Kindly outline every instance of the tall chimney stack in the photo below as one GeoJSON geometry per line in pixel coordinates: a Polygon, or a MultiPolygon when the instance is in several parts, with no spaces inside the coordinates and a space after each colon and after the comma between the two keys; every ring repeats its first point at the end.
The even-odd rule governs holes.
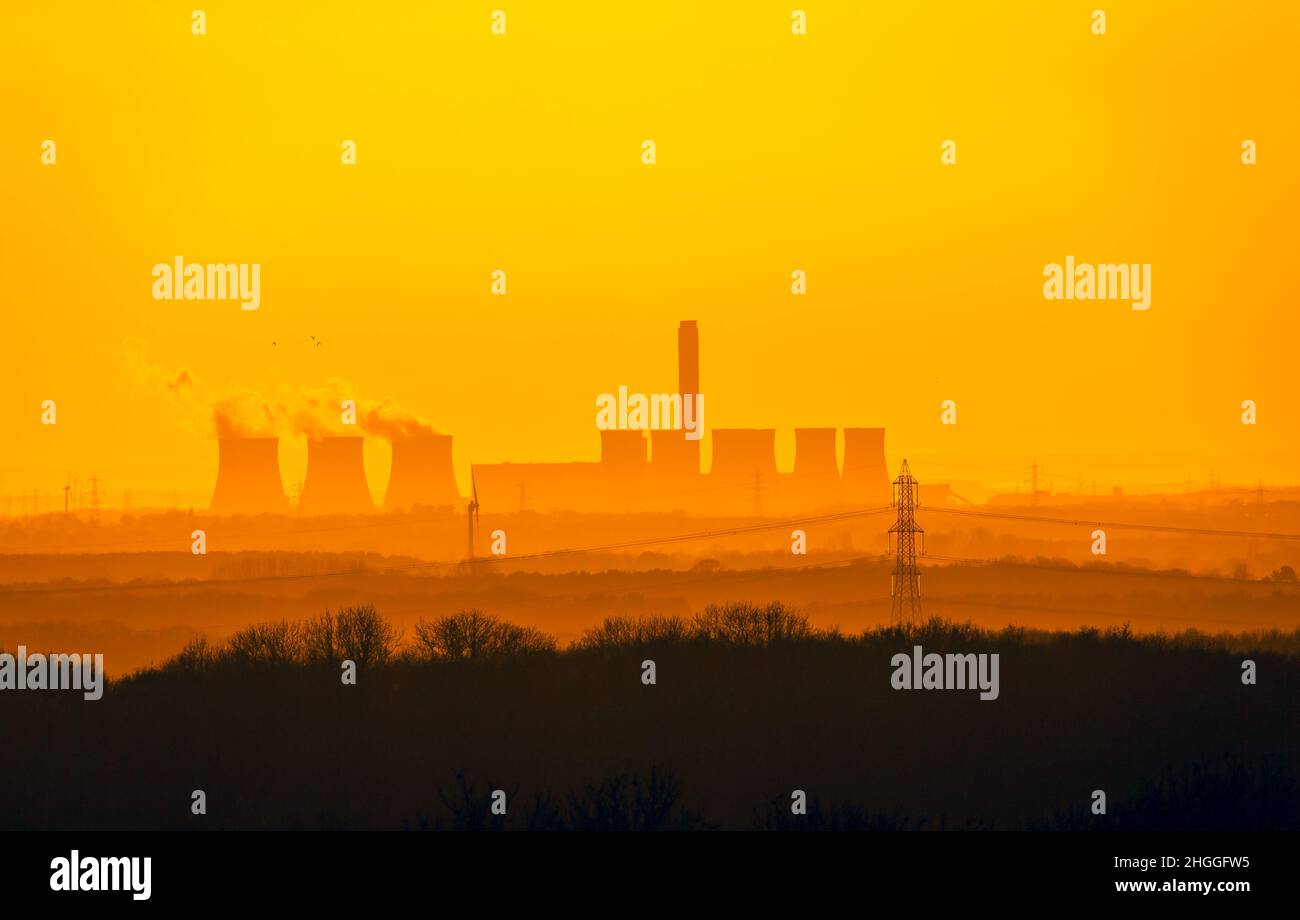
{"type": "Polygon", "coordinates": [[[219,454],[218,473],[211,504],[211,511],[218,514],[254,514],[286,511],[288,507],[278,465],[278,439],[274,437],[223,437],[218,440],[219,454]]]}
{"type": "MultiPolygon", "coordinates": [[[[678,384],[684,410],[686,395],[690,395],[693,403],[700,393],[699,338],[696,320],[685,320],[680,322],[678,333],[678,384]]],[[[697,439],[688,441],[680,447],[680,454],[675,462],[686,468],[690,475],[698,475],[700,468],[701,441],[697,439]]],[[[674,445],[672,450],[677,451],[679,445],[674,445]]],[[[695,408],[695,412],[698,418],[699,409],[695,408]]]]}
{"type": "Polygon", "coordinates": [[[356,436],[309,438],[307,471],[300,502],[300,511],[309,514],[349,514],[373,511],[374,507],[365,476],[362,450],[363,438],[356,436]]]}
{"type": "Polygon", "coordinates": [[[680,322],[678,334],[679,393],[697,395],[700,391],[699,366],[699,342],[697,322],[693,320],[685,320],[680,322]]]}

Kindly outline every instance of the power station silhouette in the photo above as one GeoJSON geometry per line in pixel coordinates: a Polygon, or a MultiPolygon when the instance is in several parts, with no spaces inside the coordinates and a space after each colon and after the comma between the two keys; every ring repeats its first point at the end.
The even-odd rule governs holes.
{"type": "MultiPolygon", "coordinates": [[[[843,429],[843,469],[837,459],[837,429],[828,427],[795,428],[795,463],[790,474],[776,469],[776,429],[717,428],[710,430],[712,461],[708,473],[701,473],[701,441],[688,439],[683,429],[631,430],[600,430],[600,459],[594,462],[500,463],[473,464],[471,471],[476,503],[484,512],[545,511],[624,512],[682,510],[721,514],[760,515],[840,505],[889,505],[892,487],[886,465],[883,428],[851,427],[843,429]]],[[[276,437],[223,437],[219,439],[219,469],[210,509],[217,514],[278,513],[289,509],[279,470],[276,437]]],[[[385,511],[465,506],[454,478],[451,435],[427,433],[393,438],[391,475],[383,506],[385,511]]],[[[366,481],[360,436],[309,438],[307,473],[298,507],[300,513],[314,515],[366,513],[375,510],[366,481]]],[[[678,395],[700,394],[699,334],[696,322],[688,319],[678,329],[678,395]]]]}

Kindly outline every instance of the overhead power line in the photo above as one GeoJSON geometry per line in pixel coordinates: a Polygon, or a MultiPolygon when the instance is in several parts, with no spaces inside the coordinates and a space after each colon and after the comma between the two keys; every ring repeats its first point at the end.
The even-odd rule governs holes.
{"type": "Polygon", "coordinates": [[[1181,533],[1206,536],[1239,537],[1254,539],[1300,540],[1300,533],[1293,533],[1270,531],[1247,531],[1151,524],[1138,522],[1108,521],[1093,519],[1078,519],[1023,515],[1004,512],[994,512],[924,506],[921,511],[927,514],[931,513],[957,515],[1038,523],[1140,530],[1158,532],[1181,533]]]}
{"type": "MultiPolygon", "coordinates": [[[[95,586],[85,585],[0,589],[0,595],[36,595],[91,592],[197,588],[234,584],[275,582],[468,566],[470,562],[466,560],[451,561],[423,561],[379,568],[356,568],[324,572],[258,576],[243,576],[219,579],[141,583],[115,583],[95,586]]],[[[567,555],[576,555],[713,538],[809,524],[828,523],[892,511],[890,506],[842,512],[729,528],[589,546],[540,551],[535,553],[489,557],[472,560],[473,564],[516,562],[567,555]]]]}
{"type": "Polygon", "coordinates": [[[925,559],[948,562],[967,563],[989,566],[1028,568],[1040,571],[1057,571],[1077,574],[1145,578],[1161,578],[1190,581],[1212,581],[1275,588],[1300,588],[1300,581],[1292,582],[1268,581],[1256,579],[1172,571],[1167,570],[1127,569],[1111,567],[1089,566],[1022,561],[1013,559],[997,559],[966,557],[942,554],[927,553],[925,559]]]}

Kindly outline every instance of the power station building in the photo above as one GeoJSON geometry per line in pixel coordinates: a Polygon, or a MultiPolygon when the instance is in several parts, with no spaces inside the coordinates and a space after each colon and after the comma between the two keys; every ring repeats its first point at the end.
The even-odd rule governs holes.
{"type": "MultiPolygon", "coordinates": [[[[600,460],[589,462],[475,464],[471,470],[482,513],[508,513],[526,510],[607,513],[680,510],[713,515],[762,515],[795,513],[834,506],[887,506],[892,491],[885,458],[884,428],[843,428],[843,464],[839,460],[837,428],[796,428],[794,467],[790,474],[777,471],[775,429],[715,428],[708,432],[713,460],[707,473],[701,471],[701,440],[689,439],[681,428],[599,430],[600,460]]],[[[220,514],[251,514],[289,510],[278,467],[278,441],[274,438],[220,438],[219,467],[211,508],[220,514]]],[[[451,435],[427,433],[392,439],[392,469],[382,509],[392,511],[422,507],[456,507],[462,504],[453,469],[451,435]]],[[[307,472],[298,508],[304,514],[357,514],[375,510],[365,475],[361,436],[309,438],[307,472]]],[[[678,328],[678,396],[700,394],[699,337],[696,321],[683,321],[678,328]]]]}
{"type": "MultiPolygon", "coordinates": [[[[593,512],[623,512],[681,510],[713,514],[758,514],[783,513],[837,505],[888,505],[892,491],[884,453],[884,428],[844,428],[844,466],[841,474],[835,428],[796,428],[794,472],[777,472],[775,429],[711,429],[712,464],[707,474],[701,471],[701,440],[689,440],[682,429],[642,430],[600,430],[600,461],[580,463],[510,463],[473,465],[473,475],[483,512],[579,510],[593,512]]],[[[700,347],[696,321],[682,321],[678,331],[678,395],[701,394],[699,365],[700,347]]]]}

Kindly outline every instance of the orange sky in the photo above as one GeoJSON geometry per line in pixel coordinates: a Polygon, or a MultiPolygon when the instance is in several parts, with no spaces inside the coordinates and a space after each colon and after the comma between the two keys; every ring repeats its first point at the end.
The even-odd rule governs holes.
{"type": "MultiPolygon", "coordinates": [[[[781,465],[790,467],[794,425],[885,425],[891,467],[907,454],[918,477],[1016,485],[1037,458],[1059,489],[1205,482],[1295,482],[1300,450],[1295,251],[1299,7],[1276,3],[1057,2],[872,4],[807,2],[809,35],[790,34],[790,2],[616,4],[574,1],[406,4],[387,17],[366,3],[207,2],[208,35],[190,34],[190,3],[86,4],[9,0],[0,11],[0,296],[5,318],[0,495],[61,490],[66,476],[101,476],[110,504],[124,491],[177,490],[202,505],[213,484],[217,453],[205,420],[161,391],[149,368],[188,372],[213,392],[345,388],[367,401],[388,397],[454,435],[462,485],[469,462],[596,458],[595,396],[623,385],[646,392],[674,388],[677,321],[699,320],[708,426],[777,427],[781,465]],[[154,301],[150,269],[179,255],[192,262],[260,262],[262,307],[247,313],[231,302],[154,301]],[[1139,313],[1120,302],[1044,300],[1041,269],[1070,255],[1081,261],[1152,263],[1152,309],[1139,313]],[[1088,13],[1104,3],[1108,34],[1093,36],[1088,13]],[[1241,400],[1258,402],[1259,425],[1239,424],[1241,400]],[[958,402],[958,425],[940,425],[941,400],[958,402]],[[490,10],[507,10],[507,35],[490,34],[490,10]],[[490,295],[490,272],[506,270],[509,294],[490,295]],[[790,294],[791,270],[808,272],[808,295],[790,294]],[[1258,142],[1258,165],[1240,164],[1244,138],[1258,142]],[[358,165],[340,164],[342,140],[357,141],[358,165]],[[39,424],[44,399],[57,401],[58,425],[39,424]],[[957,141],[957,165],[939,163],[944,139],[957,141]],[[57,165],[41,164],[41,141],[57,141],[57,165]],[[658,164],[641,164],[642,140],[657,142],[658,164]]],[[[306,447],[286,440],[281,455],[286,486],[301,480],[306,447]]],[[[367,447],[371,490],[381,496],[388,475],[385,446],[367,447]]]]}

